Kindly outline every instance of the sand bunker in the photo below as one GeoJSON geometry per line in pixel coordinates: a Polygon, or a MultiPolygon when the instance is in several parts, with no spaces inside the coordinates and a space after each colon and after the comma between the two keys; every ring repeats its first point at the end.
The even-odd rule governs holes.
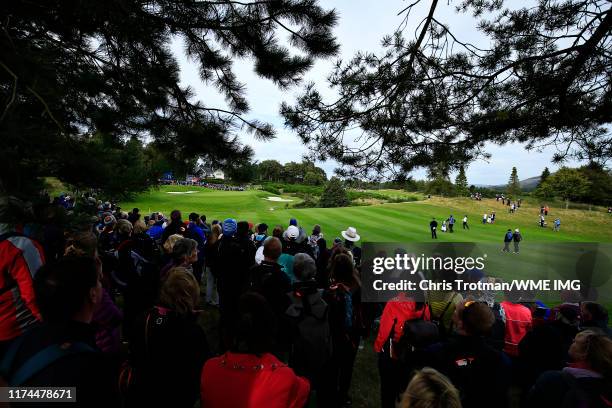
{"type": "Polygon", "coordinates": [[[280,197],[271,196],[266,198],[265,199],[269,201],[280,202],[290,202],[294,200],[289,199],[284,199],[280,197]]]}
{"type": "Polygon", "coordinates": [[[199,192],[197,191],[182,191],[178,192],[174,191],[169,191],[168,194],[191,194],[199,192]]]}

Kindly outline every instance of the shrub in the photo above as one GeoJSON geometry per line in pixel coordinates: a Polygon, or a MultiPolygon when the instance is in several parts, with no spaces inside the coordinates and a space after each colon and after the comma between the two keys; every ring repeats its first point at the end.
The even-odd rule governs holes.
{"type": "Polygon", "coordinates": [[[320,207],[341,207],[348,206],[350,203],[347,193],[341,181],[337,178],[333,177],[327,184],[321,196],[319,203],[320,207]]]}

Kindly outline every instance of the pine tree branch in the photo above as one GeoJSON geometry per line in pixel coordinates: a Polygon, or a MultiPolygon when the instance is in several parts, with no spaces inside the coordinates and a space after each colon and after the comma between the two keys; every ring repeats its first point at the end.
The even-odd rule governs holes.
{"type": "Polygon", "coordinates": [[[59,129],[62,133],[64,132],[63,128],[52,113],[48,105],[42,97],[33,89],[29,86],[26,86],[26,89],[36,97],[41,103],[44,107],[45,108],[44,110],[48,115],[55,123],[59,129]]]}
{"type": "Polygon", "coordinates": [[[1,65],[4,69],[6,71],[13,77],[14,81],[12,92],[12,94],[9,101],[5,107],[4,111],[0,117],[0,122],[3,120],[9,109],[15,100],[16,96],[16,92],[18,83],[18,76],[7,66],[1,61],[0,62],[0,67],[1,65]]]}

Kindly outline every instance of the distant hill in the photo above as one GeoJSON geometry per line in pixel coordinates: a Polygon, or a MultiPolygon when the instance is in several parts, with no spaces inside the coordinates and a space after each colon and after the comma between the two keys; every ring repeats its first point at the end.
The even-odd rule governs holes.
{"type": "MultiPolygon", "coordinates": [[[[537,177],[533,177],[523,180],[519,181],[522,191],[529,192],[534,190],[538,185],[540,180],[540,176],[535,176],[537,177]]],[[[504,191],[508,185],[504,184],[502,185],[479,185],[479,187],[483,187],[488,188],[494,190],[504,191]]]]}

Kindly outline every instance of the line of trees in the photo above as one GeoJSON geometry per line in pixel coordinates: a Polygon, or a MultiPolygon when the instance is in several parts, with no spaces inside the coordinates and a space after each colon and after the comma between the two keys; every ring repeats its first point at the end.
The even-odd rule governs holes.
{"type": "Polygon", "coordinates": [[[539,186],[534,192],[535,195],[543,199],[560,198],[566,202],[567,209],[570,201],[599,205],[612,205],[612,173],[607,169],[596,163],[592,163],[578,168],[573,168],[563,167],[551,175],[546,167],[541,177],[539,186]]]}
{"type": "Polygon", "coordinates": [[[257,165],[257,173],[253,179],[264,182],[275,182],[298,183],[317,186],[327,183],[327,177],[325,172],[322,168],[317,167],[312,161],[304,160],[300,163],[294,162],[289,162],[284,165],[275,160],[264,160],[257,165]]]}

